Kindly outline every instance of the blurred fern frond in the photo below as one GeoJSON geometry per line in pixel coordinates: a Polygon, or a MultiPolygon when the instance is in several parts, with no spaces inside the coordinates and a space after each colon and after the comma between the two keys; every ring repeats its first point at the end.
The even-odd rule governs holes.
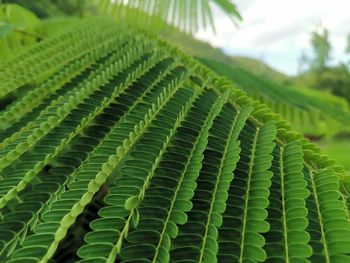
{"type": "Polygon", "coordinates": [[[214,10],[219,10],[227,16],[234,22],[241,20],[241,17],[235,5],[229,0],[113,0],[96,0],[101,14],[108,14],[120,19],[126,20],[130,23],[149,28],[156,28],[158,27],[163,28],[170,24],[184,32],[191,33],[197,32],[200,29],[204,29],[211,28],[215,33],[215,24],[213,20],[213,14],[214,10]]]}

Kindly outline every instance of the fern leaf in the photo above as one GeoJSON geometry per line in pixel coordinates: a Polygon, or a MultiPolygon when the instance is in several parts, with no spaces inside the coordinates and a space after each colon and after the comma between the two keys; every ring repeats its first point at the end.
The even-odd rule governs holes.
{"type": "Polygon", "coordinates": [[[106,21],[97,23],[93,20],[88,20],[84,27],[78,29],[77,31],[74,27],[54,37],[43,41],[30,50],[26,50],[16,57],[22,63],[15,63],[9,61],[1,65],[0,70],[0,78],[1,82],[0,89],[0,98],[1,98],[22,86],[29,83],[38,77],[42,77],[51,72],[58,69],[63,65],[75,59],[99,46],[103,38],[107,44],[111,40],[109,36],[113,35],[117,38],[121,37],[113,23],[106,21]],[[98,27],[104,24],[105,29],[101,32],[98,27]],[[13,74],[17,74],[17,76],[21,76],[21,78],[12,78],[13,74]],[[67,46],[68,48],[62,50],[62,46],[67,46]],[[83,45],[80,43],[86,43],[83,45]]]}
{"type": "Polygon", "coordinates": [[[46,81],[36,88],[30,91],[23,97],[15,101],[15,103],[6,108],[6,111],[0,113],[0,120],[3,126],[11,126],[11,129],[8,130],[5,135],[1,134],[4,141],[5,137],[7,134],[10,135],[17,131],[13,129],[13,123],[17,122],[18,129],[24,126],[26,122],[23,121],[19,122],[20,119],[27,121],[35,119],[36,114],[29,115],[30,109],[35,108],[36,113],[48,106],[49,103],[57,98],[59,94],[66,92],[72,85],[75,82],[88,72],[92,70],[92,65],[102,62],[102,61],[98,59],[106,55],[112,50],[111,46],[114,46],[114,49],[120,47],[118,43],[112,41],[111,45],[102,46],[101,48],[98,48],[76,60],[72,61],[56,74],[51,77],[46,81]],[[36,105],[41,102],[45,102],[40,106],[36,105]],[[45,101],[44,98],[48,98],[45,101]]]}
{"type": "MultiPolygon", "coordinates": [[[[55,108],[56,114],[49,114],[43,115],[43,118],[39,119],[40,123],[33,131],[31,134],[24,133],[20,136],[16,140],[0,151],[0,155],[4,155],[0,159],[0,171],[18,159],[19,157],[47,134],[53,136],[53,135],[48,132],[53,128],[67,116],[65,120],[67,124],[65,132],[54,136],[59,143],[56,149],[56,151],[63,147],[69,140],[63,140],[62,135],[66,137],[69,133],[71,138],[82,129],[81,127],[91,120],[102,110],[104,105],[111,101],[114,96],[109,99],[104,99],[114,92],[108,93],[108,86],[99,90],[95,88],[87,82],[86,86],[84,86],[73,95],[64,97],[59,108],[55,108]],[[84,113],[83,118],[80,114],[76,114],[81,117],[81,122],[74,122],[75,118],[74,114],[68,115],[69,111],[76,107],[82,102],[90,106],[90,112],[88,111],[84,113]],[[99,105],[95,109],[94,105],[99,105]],[[13,150],[11,146],[16,146],[13,150]],[[98,99],[94,98],[99,95],[98,99]]],[[[48,162],[50,157],[47,155],[44,161],[36,163],[34,167],[26,173],[26,177],[19,181],[18,183],[14,182],[12,187],[9,186],[9,190],[0,197],[0,207],[2,207],[11,199],[15,197],[17,192],[21,191],[25,186],[27,182],[31,181],[37,172],[48,162]]],[[[92,83],[95,83],[98,87],[108,81],[104,79],[92,79],[92,83]]],[[[114,94],[118,94],[121,90],[116,90],[114,94]]],[[[141,65],[141,67],[145,68],[149,65],[141,65]]],[[[112,74],[116,71],[110,70],[110,74],[112,74]]],[[[114,70],[118,70],[117,66],[114,70]]],[[[54,146],[54,145],[51,141],[51,145],[54,146]]]]}
{"type": "Polygon", "coordinates": [[[289,262],[296,260],[307,262],[307,259],[311,256],[312,252],[311,248],[308,244],[310,237],[306,230],[308,223],[306,219],[307,213],[305,200],[310,193],[306,190],[306,182],[303,177],[303,155],[301,149],[301,145],[299,141],[295,141],[284,147],[276,147],[274,153],[274,158],[272,170],[274,174],[271,198],[268,221],[271,226],[270,232],[265,235],[266,240],[266,249],[268,253],[268,259],[271,261],[281,259],[281,254],[285,255],[282,261],[289,262]],[[281,233],[283,237],[279,242],[277,240],[281,237],[281,233]]]}
{"type": "Polygon", "coordinates": [[[310,244],[314,251],[311,260],[321,260],[325,262],[343,262],[349,260],[349,237],[348,232],[349,221],[347,214],[347,208],[344,203],[340,200],[339,187],[339,178],[335,175],[333,170],[329,169],[324,169],[317,172],[313,172],[308,168],[306,172],[306,177],[309,182],[309,186],[308,187],[311,194],[307,201],[307,206],[309,209],[310,222],[310,226],[308,228],[309,232],[312,233],[310,244]]]}
{"type": "MultiPolygon", "coordinates": [[[[187,96],[194,98],[188,91],[185,93],[176,93],[174,98],[164,109],[160,114],[156,121],[149,127],[149,131],[153,131],[158,135],[154,138],[148,131],[136,147],[130,154],[132,159],[126,159],[124,168],[121,173],[127,173],[121,178],[116,180],[116,186],[111,188],[111,194],[105,198],[112,198],[113,194],[123,193],[124,197],[121,198],[122,205],[115,205],[111,202],[109,207],[103,208],[100,212],[100,216],[108,217],[108,214],[102,214],[102,211],[115,211],[118,213],[114,216],[126,216],[126,220],[123,225],[119,230],[120,234],[109,253],[101,256],[105,256],[109,262],[113,262],[116,256],[121,253],[121,248],[125,241],[138,234],[128,233],[138,225],[133,220],[139,209],[142,216],[141,204],[145,198],[153,178],[155,174],[155,170],[159,163],[162,155],[166,154],[165,150],[171,139],[178,124],[185,114],[182,111],[186,112],[191,104],[184,98],[187,96]],[[134,185],[133,189],[125,190],[129,188],[123,181],[134,180],[134,185]],[[164,116],[162,112],[172,108],[173,113],[172,116],[164,116]],[[138,158],[146,153],[150,159],[146,162],[138,158]],[[177,105],[173,102],[181,98],[184,103],[177,105]],[[132,206],[129,205],[130,200],[136,200],[132,206]],[[164,138],[164,142],[155,138],[159,139],[164,138]],[[172,128],[171,125],[174,122],[175,124],[172,128]],[[123,205],[123,200],[125,200],[123,205]]],[[[84,251],[89,250],[89,247],[96,245],[93,243],[85,246],[80,249],[80,257],[86,258],[84,251]]]]}
{"type": "Polygon", "coordinates": [[[189,218],[186,224],[180,227],[180,232],[172,245],[171,256],[176,261],[192,258],[195,260],[209,262],[214,259],[217,252],[217,245],[215,240],[217,239],[217,229],[221,224],[221,215],[225,209],[224,203],[227,197],[227,190],[229,182],[233,179],[232,172],[238,159],[239,148],[237,142],[238,135],[250,113],[250,109],[246,108],[232,120],[228,121],[230,116],[234,116],[235,112],[227,103],[213,123],[204,156],[202,169],[197,180],[198,184],[192,199],[193,204],[193,208],[189,213],[189,218]],[[189,242],[195,235],[199,237],[196,238],[196,245],[189,242]],[[191,225],[200,224],[194,232],[191,228],[191,225]],[[204,216],[203,209],[207,209],[208,214],[204,216]],[[207,202],[208,196],[211,201],[207,202]],[[209,189],[213,189],[212,194],[209,189]]]}
{"type": "Polygon", "coordinates": [[[241,157],[234,174],[235,176],[232,182],[229,190],[228,207],[223,217],[223,224],[219,230],[219,242],[220,248],[218,258],[218,262],[228,262],[232,261],[243,262],[247,261],[258,262],[264,261],[266,256],[263,248],[264,240],[261,234],[269,230],[269,226],[265,220],[268,201],[271,172],[268,171],[271,164],[271,155],[274,144],[273,142],[276,132],[275,127],[273,122],[268,122],[260,128],[253,128],[251,123],[247,123],[240,136],[241,143],[241,157]],[[238,213],[243,213],[240,217],[238,213]]]}
{"type": "MultiPolygon", "coordinates": [[[[52,257],[56,249],[59,242],[64,236],[70,225],[74,223],[75,218],[81,213],[84,206],[91,201],[92,196],[97,192],[99,188],[113,171],[114,167],[116,167],[123,156],[125,156],[132,146],[144,132],[144,130],[151,122],[156,115],[158,111],[176,90],[166,89],[163,91],[162,101],[151,95],[151,98],[156,99],[156,103],[150,103],[150,105],[156,105],[156,111],[151,110],[147,112],[147,108],[142,107],[142,103],[139,103],[139,107],[146,111],[146,115],[142,116],[136,107],[132,108],[135,115],[134,120],[130,117],[134,115],[131,112],[122,119],[118,125],[112,129],[108,137],[105,138],[104,143],[99,145],[95,150],[93,155],[84,162],[71,180],[73,185],[77,181],[84,181],[84,184],[79,184],[79,188],[64,193],[59,197],[69,203],[70,209],[63,210],[51,219],[51,215],[55,215],[55,210],[46,212],[43,219],[48,222],[57,221],[61,221],[61,225],[58,225],[56,229],[52,230],[55,234],[55,238],[52,243],[45,243],[47,250],[42,250],[37,252],[43,252],[46,254],[38,254],[37,257],[45,261],[52,257]],[[128,139],[130,134],[134,134],[137,136],[131,140],[128,139]],[[100,164],[94,165],[94,159],[99,159],[100,164]],[[73,197],[70,196],[70,192],[74,193],[73,197]],[[130,123],[135,122],[135,125],[129,125],[130,123]],[[90,172],[95,170],[95,174],[90,172]],[[123,132],[125,128],[129,129],[123,132]]],[[[14,252],[15,257],[21,257],[21,254],[14,252]]],[[[170,86],[177,84],[173,82],[170,86]]],[[[56,202],[61,200],[59,198],[56,202]]]]}
{"type": "MultiPolygon", "coordinates": [[[[156,247],[152,262],[169,262],[170,256],[171,240],[177,236],[177,227],[173,227],[182,223],[179,216],[178,216],[180,212],[187,212],[192,208],[192,204],[189,202],[194,193],[195,185],[195,181],[198,176],[204,149],[208,139],[209,129],[211,126],[215,117],[219,114],[225,100],[225,96],[216,103],[212,108],[208,107],[208,100],[202,104],[198,101],[198,106],[194,103],[194,114],[196,118],[191,119],[194,123],[186,122],[187,127],[184,125],[183,127],[188,129],[198,136],[191,151],[190,156],[185,164],[179,167],[184,169],[177,184],[170,203],[168,207],[168,213],[160,231],[159,239],[155,243],[156,247]],[[205,121],[199,121],[199,116],[197,112],[199,108],[201,108],[206,111],[211,110],[205,121]],[[197,130],[198,126],[205,124],[199,133],[197,130]],[[197,127],[193,124],[196,123],[197,127]]],[[[174,162],[174,165],[178,165],[176,160],[172,161],[170,159],[165,162],[164,169],[160,164],[160,168],[167,172],[167,166],[169,166],[169,162],[174,162]]],[[[186,136],[192,139],[184,128],[183,134],[179,134],[179,139],[186,141],[186,136]]],[[[167,184],[165,180],[160,180],[165,189],[167,184]]],[[[177,151],[178,147],[173,150],[177,151]]],[[[161,175],[166,178],[166,175],[161,175]]],[[[181,170],[177,173],[178,175],[181,170]]]]}

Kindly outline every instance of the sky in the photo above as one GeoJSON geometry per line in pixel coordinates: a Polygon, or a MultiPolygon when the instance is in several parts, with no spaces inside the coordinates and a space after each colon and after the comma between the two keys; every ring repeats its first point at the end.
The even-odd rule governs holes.
{"type": "Polygon", "coordinates": [[[290,75],[295,75],[298,71],[298,60],[303,49],[306,54],[311,54],[310,38],[310,34],[320,21],[322,25],[329,30],[330,40],[332,47],[332,64],[336,64],[340,61],[349,61],[344,51],[346,47],[346,37],[350,32],[350,0],[233,0],[243,17],[243,21],[238,23],[238,27],[233,24],[230,19],[224,16],[218,8],[213,7],[213,12],[215,24],[217,31],[215,35],[211,30],[201,30],[196,34],[196,38],[209,42],[212,46],[220,48],[227,54],[231,55],[246,56],[257,58],[262,60],[271,66],[284,73],[290,75]]]}

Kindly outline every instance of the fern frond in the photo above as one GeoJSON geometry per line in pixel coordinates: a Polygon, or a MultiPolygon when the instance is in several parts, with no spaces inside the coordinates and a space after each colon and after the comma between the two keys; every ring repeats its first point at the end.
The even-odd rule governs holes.
{"type": "MultiPolygon", "coordinates": [[[[0,136],[0,262],[43,262],[64,260],[64,255],[73,255],[82,262],[247,262],[303,262],[312,261],[333,262],[348,261],[350,223],[346,205],[349,186],[341,168],[301,135],[292,131],[290,126],[266,106],[250,98],[242,91],[153,35],[125,25],[114,25],[112,21],[96,18],[79,26],[70,33],[62,32],[45,40],[7,63],[10,68],[2,68],[0,75],[16,89],[32,82],[37,83],[0,113],[5,129],[0,136]],[[69,239],[78,226],[85,243],[70,245],[69,239]],[[89,209],[98,197],[100,206],[91,215],[89,209]],[[62,54],[49,55],[58,51],[58,46],[63,47],[62,54]],[[88,26],[95,32],[105,32],[92,36],[88,26]],[[60,44],[56,42],[63,36],[68,37],[60,44]],[[74,45],[75,51],[69,52],[69,45],[74,45]],[[33,68],[25,67],[26,63],[33,63],[33,68]]],[[[5,95],[13,91],[3,89],[5,95]]]]}
{"type": "Polygon", "coordinates": [[[268,253],[268,257],[271,261],[276,260],[282,260],[286,262],[292,262],[295,260],[301,260],[306,261],[311,256],[312,252],[311,248],[308,244],[310,237],[306,230],[308,225],[306,204],[305,200],[309,196],[309,192],[306,188],[306,182],[303,177],[303,155],[301,149],[301,145],[299,141],[295,141],[282,148],[279,147],[275,148],[274,155],[273,165],[271,169],[274,174],[272,179],[271,200],[269,208],[269,214],[268,221],[271,227],[269,232],[265,236],[266,240],[266,244],[265,248],[268,253]],[[285,257],[280,257],[282,253],[285,257]]]}
{"type": "Polygon", "coordinates": [[[349,260],[349,251],[350,237],[348,234],[348,228],[350,223],[347,212],[347,208],[343,202],[340,199],[338,178],[331,169],[323,169],[317,172],[313,172],[309,170],[305,170],[305,176],[309,183],[308,188],[311,194],[307,201],[307,206],[309,210],[310,223],[309,228],[310,233],[312,233],[310,243],[314,251],[311,260],[321,260],[325,262],[337,262],[349,260]]]}
{"type": "Polygon", "coordinates": [[[51,38],[45,40],[36,45],[33,49],[25,50],[17,56],[18,62],[9,61],[0,65],[0,78],[1,82],[0,89],[0,99],[10,93],[15,91],[22,86],[31,82],[37,78],[43,77],[53,71],[57,70],[65,64],[89,52],[105,42],[108,43],[112,39],[110,36],[119,36],[119,32],[109,20],[101,21],[89,20],[81,26],[71,28],[51,38]],[[104,23],[104,31],[99,30],[104,23]],[[18,78],[12,78],[15,73],[18,78]],[[100,42],[103,38],[104,42],[100,42]]]}
{"type": "Polygon", "coordinates": [[[264,221],[266,216],[266,209],[268,202],[271,172],[268,171],[271,164],[271,155],[274,143],[272,142],[276,134],[275,126],[273,122],[268,122],[260,128],[255,128],[248,122],[240,135],[241,145],[241,157],[234,174],[235,176],[231,184],[228,194],[228,206],[223,216],[223,224],[219,230],[219,246],[221,247],[218,257],[218,262],[229,262],[233,261],[242,262],[248,261],[257,262],[262,262],[267,258],[262,248],[264,240],[261,234],[269,230],[269,225],[264,221]]]}
{"type": "Polygon", "coordinates": [[[171,256],[175,262],[187,259],[191,259],[200,262],[212,262],[216,260],[215,256],[218,248],[217,241],[217,229],[222,223],[221,215],[225,210],[225,204],[227,197],[227,192],[229,184],[233,177],[232,173],[238,160],[239,150],[237,140],[240,131],[243,127],[245,121],[248,117],[251,109],[245,107],[241,113],[236,113],[234,109],[227,103],[214,121],[212,127],[209,131],[208,143],[204,152],[203,166],[197,179],[197,187],[192,198],[193,208],[189,213],[189,217],[187,223],[180,227],[180,232],[174,241],[171,252],[171,256]]]}
{"type": "MultiPolygon", "coordinates": [[[[198,106],[194,103],[194,111],[196,118],[191,118],[192,124],[188,122],[185,123],[190,127],[183,126],[189,130],[183,129],[179,138],[187,142],[186,137],[192,140],[193,135],[197,135],[197,138],[193,146],[190,157],[186,163],[180,167],[184,169],[178,182],[170,203],[168,207],[168,214],[161,228],[159,238],[155,243],[156,247],[152,262],[168,262],[170,257],[171,239],[176,238],[178,230],[175,226],[182,223],[180,214],[190,211],[193,203],[189,202],[193,195],[196,186],[195,182],[199,174],[199,169],[203,156],[203,152],[208,139],[209,131],[214,119],[219,113],[225,100],[225,96],[221,99],[216,101],[216,102],[212,107],[208,106],[208,101],[202,104],[198,101],[198,106]],[[205,121],[203,120],[199,121],[199,116],[207,117],[204,115],[198,115],[199,108],[207,111],[211,110],[205,121]],[[195,128],[201,127],[204,124],[200,133],[195,128]],[[194,131],[192,136],[185,131],[194,131]],[[193,124],[198,122],[197,126],[193,124]]],[[[163,171],[168,173],[169,169],[169,163],[178,166],[178,161],[169,159],[170,160],[165,160],[165,167],[159,166],[165,170],[163,171]]],[[[161,181],[165,188],[167,187],[166,180],[161,181]]],[[[168,177],[163,174],[164,179],[168,177]]],[[[177,175],[182,170],[178,170],[177,175]]],[[[210,94],[213,99],[214,95],[210,94]]],[[[173,150],[177,151],[178,147],[173,150]]]]}
{"type": "MultiPolygon", "coordinates": [[[[93,78],[89,80],[83,86],[78,86],[75,95],[74,90],[57,103],[59,107],[53,107],[46,112],[36,120],[38,124],[31,127],[31,133],[24,132],[0,151],[0,174],[7,167],[18,160],[24,153],[34,146],[37,142],[45,137],[49,138],[50,146],[49,152],[54,149],[54,153],[45,156],[45,150],[40,153],[46,157],[43,161],[35,163],[34,167],[30,169],[24,161],[21,165],[26,170],[24,179],[12,183],[12,186],[8,185],[8,190],[4,192],[0,196],[0,207],[3,207],[10,200],[15,197],[18,192],[23,190],[26,184],[48,163],[55,153],[65,146],[75,134],[79,133],[85,125],[101,112],[104,106],[111,102],[115,94],[118,94],[121,90],[108,91],[108,87],[97,88],[107,83],[109,78],[120,69],[118,62],[122,62],[127,57],[141,57],[143,50],[140,51],[133,50],[125,55],[115,64],[106,69],[107,74],[102,74],[103,78],[93,78]],[[90,108],[82,114],[77,112],[67,114],[80,104],[85,104],[90,108]],[[67,124],[63,126],[66,130],[58,132],[54,130],[55,126],[62,122],[64,118],[67,124]],[[89,85],[90,81],[96,85],[89,85]],[[82,118],[77,122],[75,118],[82,118]],[[52,138],[58,143],[55,145],[52,138]],[[66,139],[61,137],[69,135],[66,139]],[[108,99],[111,94],[113,96],[108,99]]],[[[149,64],[144,63],[134,70],[137,75],[143,69],[145,70],[149,64]]],[[[126,65],[135,61],[130,60],[126,65]]],[[[116,59],[112,55],[111,60],[116,59]]],[[[127,78],[126,83],[131,82],[127,78]]],[[[126,86],[124,82],[120,86],[126,86]]],[[[10,169],[3,173],[9,173],[10,169]]],[[[135,63],[142,63],[142,60],[135,63]]]]}
{"type": "MultiPolygon", "coordinates": [[[[162,148],[160,149],[159,154],[155,159],[155,161],[151,167],[150,171],[141,183],[141,187],[137,191],[135,195],[126,200],[124,206],[126,210],[130,210],[130,213],[124,226],[121,231],[121,234],[116,243],[114,248],[108,256],[107,262],[114,262],[115,258],[118,254],[124,259],[133,254],[129,250],[145,248],[149,250],[152,249],[149,244],[131,245],[126,247],[122,250],[123,242],[127,240],[131,243],[134,243],[133,240],[142,240],[142,232],[135,231],[128,233],[131,229],[136,228],[138,224],[136,220],[132,223],[134,213],[137,214],[138,208],[140,206],[139,210],[140,216],[145,214],[144,218],[161,213],[161,208],[157,207],[153,207],[154,215],[150,206],[151,211],[147,212],[148,216],[144,213],[143,212],[145,208],[140,205],[146,197],[147,191],[155,174],[157,165],[158,167],[161,159],[166,154],[165,150],[170,143],[176,128],[186,115],[181,112],[177,112],[175,107],[173,107],[173,116],[174,120],[169,119],[170,115],[166,118],[159,116],[158,120],[160,125],[150,126],[159,129],[167,128],[165,124],[168,122],[169,124],[176,124],[168,131],[170,135],[164,134],[165,138],[166,138],[162,144],[162,148]],[[138,202],[134,205],[129,206],[127,202],[136,195],[138,202]]],[[[127,165],[128,161],[126,161],[125,170],[133,170],[139,166],[134,164],[143,160],[135,158],[136,159],[130,161],[130,166],[127,165]]],[[[153,147],[157,144],[153,141],[151,136],[148,142],[146,136],[143,143],[142,141],[140,146],[147,147],[147,142],[152,144],[153,147]]],[[[188,105],[183,105],[181,110],[187,112],[192,103],[185,103],[188,105]]],[[[124,178],[127,180],[130,177],[126,175],[120,179],[121,185],[124,178]]],[[[156,133],[158,138],[163,135],[160,131],[156,133]]],[[[136,178],[141,179],[143,173],[139,173],[136,178]]],[[[151,152],[154,153],[155,149],[151,148],[151,152]]],[[[118,194],[118,185],[115,189],[118,194]]],[[[154,194],[156,194],[160,189],[157,189],[154,194]]],[[[181,98],[186,102],[185,97],[181,98]]],[[[136,154],[137,148],[136,148],[134,153],[136,154]]],[[[187,94],[188,97],[191,94],[187,94]]],[[[177,105],[181,107],[181,104],[177,105]]],[[[151,165],[150,163],[146,165],[151,165]]]]}
{"type": "MultiPolygon", "coordinates": [[[[17,122],[19,128],[25,126],[25,122],[18,120],[24,119],[28,122],[30,114],[26,114],[36,107],[37,107],[39,112],[47,107],[51,101],[56,100],[58,96],[63,94],[71,89],[74,82],[79,81],[84,75],[87,76],[92,69],[93,65],[97,65],[103,61],[103,57],[112,54],[112,50],[122,46],[119,42],[113,41],[108,44],[104,45],[81,57],[69,63],[60,71],[49,78],[39,86],[31,90],[26,94],[7,107],[5,112],[0,112],[0,120],[2,124],[2,129],[6,126],[11,126],[11,130],[6,133],[10,135],[14,133],[13,127],[15,122],[17,122]],[[42,105],[38,105],[38,103],[42,103],[42,105]]],[[[32,120],[37,115],[33,113],[30,119],[32,120]]],[[[2,133],[1,135],[4,140],[7,137],[2,133]]]]}

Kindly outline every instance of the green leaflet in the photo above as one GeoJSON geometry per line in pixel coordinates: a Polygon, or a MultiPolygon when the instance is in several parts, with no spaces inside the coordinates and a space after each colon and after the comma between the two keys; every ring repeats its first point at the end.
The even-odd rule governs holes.
{"type": "Polygon", "coordinates": [[[138,196],[133,196],[129,197],[125,202],[124,207],[126,210],[133,210],[137,208],[139,201],[140,201],[138,196]]]}
{"type": "MultiPolygon", "coordinates": [[[[244,93],[185,55],[148,33],[103,19],[95,18],[76,22],[74,28],[65,29],[18,55],[16,59],[7,61],[0,69],[0,96],[6,96],[25,85],[29,86],[22,96],[0,112],[1,125],[0,142],[0,214],[0,262],[34,262],[63,261],[65,256],[82,262],[194,262],[347,262],[350,253],[349,216],[346,205],[347,187],[341,169],[299,134],[292,132],[291,127],[259,102],[253,101],[244,93]],[[72,236],[85,240],[77,244],[72,236]],[[90,211],[97,199],[99,205],[90,211]]],[[[182,27],[186,27],[197,20],[200,15],[180,21],[182,27]]],[[[209,7],[204,1],[204,23],[210,24],[209,7]]],[[[177,1],[177,10],[185,10],[184,3],[177,1]]],[[[166,2],[159,2],[159,8],[168,9],[166,2]]],[[[195,10],[197,2],[190,1],[190,9],[195,10]]]]}

